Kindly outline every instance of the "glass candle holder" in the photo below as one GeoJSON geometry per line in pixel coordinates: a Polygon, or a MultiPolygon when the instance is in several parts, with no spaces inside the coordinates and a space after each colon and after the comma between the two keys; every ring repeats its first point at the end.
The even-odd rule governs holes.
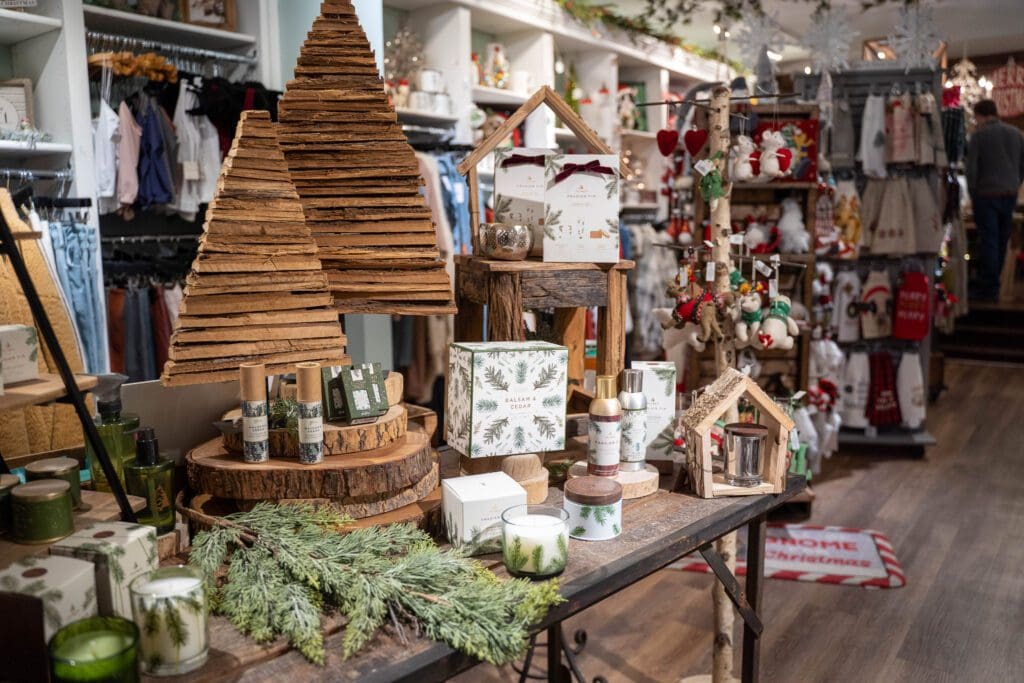
{"type": "Polygon", "coordinates": [[[182,565],[162,568],[137,577],[130,586],[133,617],[140,630],[139,650],[143,673],[156,676],[178,675],[192,671],[204,665],[208,655],[207,608],[202,576],[192,568],[182,565]]]}
{"type": "Polygon", "coordinates": [[[562,508],[544,505],[520,505],[506,509],[502,514],[502,546],[504,563],[510,574],[521,577],[542,578],[558,575],[565,569],[568,559],[569,536],[568,527],[569,514],[562,508]]]}
{"type": "Polygon", "coordinates": [[[139,630],[133,622],[117,617],[93,617],[70,623],[55,633],[49,643],[49,654],[51,670],[51,679],[54,683],[79,682],[134,683],[138,682],[137,649],[139,630]]]}
{"type": "Polygon", "coordinates": [[[747,423],[732,423],[724,427],[724,449],[726,456],[726,469],[725,474],[727,482],[735,486],[750,487],[759,485],[762,481],[762,460],[769,429],[763,425],[747,423]]]}

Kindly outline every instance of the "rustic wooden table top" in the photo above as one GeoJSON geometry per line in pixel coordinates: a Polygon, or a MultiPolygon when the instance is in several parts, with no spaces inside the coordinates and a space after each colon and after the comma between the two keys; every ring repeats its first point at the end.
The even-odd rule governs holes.
{"type": "MultiPolygon", "coordinates": [[[[568,567],[561,577],[561,592],[568,600],[550,611],[545,622],[537,626],[538,631],[579,612],[734,529],[786,502],[805,488],[804,478],[789,478],[785,492],[777,495],[706,499],[661,490],[645,498],[623,502],[623,534],[616,539],[601,542],[571,541],[568,567]]],[[[210,626],[211,658],[201,670],[179,678],[184,681],[363,681],[441,681],[479,663],[442,643],[416,638],[407,630],[408,643],[403,643],[391,627],[386,627],[355,659],[341,659],[342,619],[334,617],[325,621],[327,659],[324,668],[311,665],[282,639],[267,645],[258,645],[241,635],[222,617],[212,617],[210,626]]],[[[506,576],[499,553],[478,558],[500,575],[506,576]]],[[[561,506],[562,491],[552,487],[546,503],[561,506]]],[[[178,678],[147,679],[168,683],[178,678]]]]}

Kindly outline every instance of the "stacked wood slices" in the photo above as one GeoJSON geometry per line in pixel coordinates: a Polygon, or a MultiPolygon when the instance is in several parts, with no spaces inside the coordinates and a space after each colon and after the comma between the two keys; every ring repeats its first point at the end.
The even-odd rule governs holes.
{"type": "Polygon", "coordinates": [[[166,386],[235,380],[241,363],[265,363],[269,374],[292,372],[297,362],[315,361],[330,365],[349,364],[344,337],[321,264],[277,138],[275,125],[266,111],[243,112],[231,150],[223,163],[215,197],[207,209],[205,229],[187,283],[162,380],[166,386]]]}
{"type": "Polygon", "coordinates": [[[431,213],[419,191],[422,182],[417,159],[408,143],[385,93],[369,43],[348,0],[326,0],[301,50],[293,80],[289,82],[279,109],[281,143],[308,225],[317,244],[337,310],[345,313],[439,314],[455,312],[450,280],[439,251],[431,213]]]}

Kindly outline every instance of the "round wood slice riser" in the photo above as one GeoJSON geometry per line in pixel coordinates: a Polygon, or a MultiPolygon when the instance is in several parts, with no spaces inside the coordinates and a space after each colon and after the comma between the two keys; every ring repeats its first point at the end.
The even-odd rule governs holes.
{"type": "MultiPolygon", "coordinates": [[[[533,505],[537,504],[541,504],[545,502],[549,493],[550,479],[550,474],[548,470],[542,467],[541,471],[532,477],[522,480],[516,480],[516,483],[523,487],[527,494],[527,504],[533,505]]],[[[460,468],[460,476],[473,476],[476,474],[460,468]]]]}
{"type": "MultiPolygon", "coordinates": [[[[420,481],[409,487],[397,491],[355,498],[285,498],[269,501],[279,503],[311,503],[316,506],[329,505],[341,513],[356,519],[361,519],[388,513],[419,501],[439,487],[439,466],[435,465],[433,469],[420,481]]],[[[249,500],[234,500],[240,510],[249,510],[262,501],[249,500]]]]}
{"type": "MultiPolygon", "coordinates": [[[[373,526],[408,523],[432,532],[440,527],[441,520],[442,489],[438,486],[422,499],[389,512],[358,519],[347,529],[363,528],[373,526]]],[[[199,494],[190,501],[190,509],[208,516],[222,517],[242,510],[234,501],[217,498],[206,494],[199,494]]],[[[193,518],[192,522],[196,525],[197,530],[204,530],[210,527],[206,524],[193,518]]]]}
{"type": "MultiPolygon", "coordinates": [[[[640,471],[633,471],[629,472],[620,470],[614,479],[623,486],[623,500],[640,498],[652,494],[658,490],[660,474],[657,469],[649,464],[645,464],[645,469],[640,471]]],[[[569,478],[575,478],[587,476],[587,461],[580,461],[572,465],[568,473],[569,478]]]]}
{"type": "Polygon", "coordinates": [[[266,463],[245,463],[239,455],[227,452],[220,437],[200,445],[185,456],[189,483],[192,490],[221,498],[243,500],[318,499],[362,498],[398,492],[418,483],[434,469],[434,454],[425,434],[412,432],[387,447],[353,454],[325,456],[321,463],[309,465],[290,459],[271,459],[266,463]]]}
{"type": "MultiPolygon", "coordinates": [[[[351,425],[344,425],[325,422],[323,426],[325,455],[339,455],[357,453],[382,448],[394,443],[406,435],[408,427],[407,410],[402,404],[390,408],[387,413],[371,424],[351,425]]],[[[271,458],[298,458],[298,443],[297,436],[286,429],[271,429],[269,435],[271,458]]],[[[240,455],[243,451],[243,436],[241,432],[224,435],[224,445],[227,450],[240,455]]]]}

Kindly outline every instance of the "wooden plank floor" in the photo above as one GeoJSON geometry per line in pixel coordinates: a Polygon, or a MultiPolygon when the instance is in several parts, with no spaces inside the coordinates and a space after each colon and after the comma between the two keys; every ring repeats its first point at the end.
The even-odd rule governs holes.
{"type": "MultiPolygon", "coordinates": [[[[762,680],[770,682],[826,682],[925,681],[929,683],[1019,680],[1024,666],[1024,421],[1024,368],[951,361],[946,370],[948,389],[930,409],[927,423],[938,442],[921,461],[898,454],[841,454],[826,462],[824,472],[813,482],[817,495],[811,522],[880,529],[890,537],[906,572],[907,586],[897,590],[872,590],[775,580],[767,581],[764,588],[766,633],[762,648],[762,680]]],[[[710,576],[665,570],[603,602],[566,623],[569,637],[576,628],[586,628],[591,638],[579,660],[587,678],[602,675],[612,682],[663,682],[710,671],[711,621],[710,576]]],[[[461,682],[517,680],[511,669],[480,666],[455,679],[461,682]]]]}

